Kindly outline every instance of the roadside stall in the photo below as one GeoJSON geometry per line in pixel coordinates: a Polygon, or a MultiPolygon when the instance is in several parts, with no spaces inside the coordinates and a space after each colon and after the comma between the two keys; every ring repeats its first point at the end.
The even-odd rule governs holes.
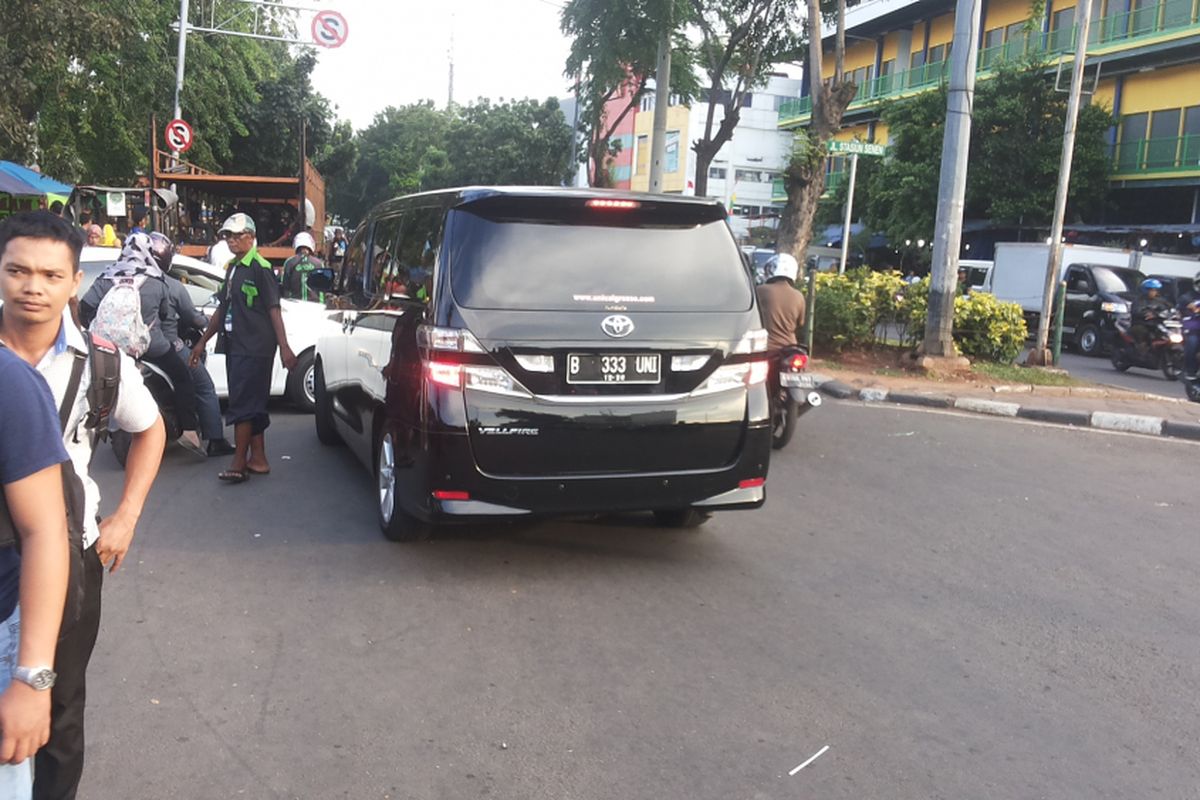
{"type": "Polygon", "coordinates": [[[71,186],[45,176],[29,168],[7,161],[0,161],[0,218],[23,211],[48,208],[56,201],[65,205],[72,190],[71,186]]]}

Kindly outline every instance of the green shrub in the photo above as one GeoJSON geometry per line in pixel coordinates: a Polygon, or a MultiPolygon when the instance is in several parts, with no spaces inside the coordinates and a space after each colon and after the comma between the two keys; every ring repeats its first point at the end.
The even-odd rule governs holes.
{"type": "Polygon", "coordinates": [[[859,268],[840,275],[833,273],[818,273],[815,304],[817,311],[814,321],[814,340],[837,351],[849,346],[862,346],[875,343],[881,326],[897,322],[900,309],[897,298],[903,287],[902,277],[896,272],[875,272],[866,268],[859,268]]]}
{"type": "MultiPolygon", "coordinates": [[[[970,295],[955,297],[953,335],[957,350],[967,357],[1001,363],[1011,363],[1020,354],[1028,334],[1020,304],[998,301],[992,294],[975,293],[970,295]]],[[[907,326],[906,341],[915,346],[923,340],[928,307],[929,278],[904,287],[901,318],[907,326]]]]}
{"type": "Polygon", "coordinates": [[[1022,351],[1027,334],[1027,328],[1020,304],[999,301],[993,295],[985,293],[974,293],[955,298],[954,323],[954,339],[961,352],[968,357],[1000,363],[1012,363],[1022,351]]]}

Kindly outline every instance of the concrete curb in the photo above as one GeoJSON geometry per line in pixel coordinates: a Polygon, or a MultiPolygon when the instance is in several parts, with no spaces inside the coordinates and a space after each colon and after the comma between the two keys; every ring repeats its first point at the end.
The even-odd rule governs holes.
{"type": "MultiPolygon", "coordinates": [[[[888,402],[930,408],[953,409],[983,416],[1016,418],[1079,427],[1088,427],[1104,430],[1200,441],[1200,424],[1173,421],[1146,415],[1038,407],[975,397],[959,397],[938,393],[898,392],[879,387],[856,388],[836,380],[825,380],[816,385],[822,393],[838,399],[856,399],[868,403],[888,402]]],[[[1022,389],[1015,387],[1009,390],[1012,394],[1025,393],[1022,389]]]]}

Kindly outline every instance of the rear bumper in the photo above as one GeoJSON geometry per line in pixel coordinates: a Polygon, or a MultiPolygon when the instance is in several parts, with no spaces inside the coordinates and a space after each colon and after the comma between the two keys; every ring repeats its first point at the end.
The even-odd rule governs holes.
{"type": "Polygon", "coordinates": [[[428,459],[419,491],[427,499],[408,512],[433,524],[540,516],[563,516],[697,507],[707,510],[734,510],[759,508],[765,500],[764,486],[739,487],[742,482],[766,478],[770,451],[770,427],[761,425],[748,428],[738,459],[721,469],[671,472],[505,477],[488,475],[477,468],[473,460],[468,435],[455,433],[429,434],[428,459]],[[436,490],[465,492],[469,499],[442,500],[432,499],[436,490]]]}

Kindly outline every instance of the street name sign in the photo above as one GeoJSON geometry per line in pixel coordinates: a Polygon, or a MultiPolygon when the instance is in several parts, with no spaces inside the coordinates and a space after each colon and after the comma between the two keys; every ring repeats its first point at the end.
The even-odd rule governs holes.
{"type": "Polygon", "coordinates": [[[828,144],[830,153],[845,154],[853,154],[873,156],[884,156],[886,149],[885,145],[854,141],[842,141],[830,140],[828,144]]]}

